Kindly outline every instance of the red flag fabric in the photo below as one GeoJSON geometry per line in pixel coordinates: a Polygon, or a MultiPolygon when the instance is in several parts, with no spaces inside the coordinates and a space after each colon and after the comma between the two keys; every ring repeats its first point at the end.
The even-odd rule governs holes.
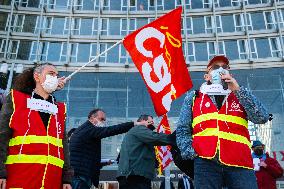
{"type": "MultiPolygon", "coordinates": [[[[171,147],[169,146],[156,146],[156,157],[159,162],[159,166],[158,171],[160,175],[162,172],[172,161],[173,160],[172,157],[170,150],[171,147]]],[[[169,125],[167,115],[164,115],[157,129],[157,132],[160,133],[171,134],[170,126],[169,125]]]]}
{"type": "Polygon", "coordinates": [[[152,99],[156,113],[159,116],[163,115],[170,110],[171,102],[187,91],[193,86],[185,62],[182,49],[181,26],[181,16],[182,8],[179,7],[138,30],[132,33],[125,38],[123,42],[124,45],[143,78],[152,99]]]}

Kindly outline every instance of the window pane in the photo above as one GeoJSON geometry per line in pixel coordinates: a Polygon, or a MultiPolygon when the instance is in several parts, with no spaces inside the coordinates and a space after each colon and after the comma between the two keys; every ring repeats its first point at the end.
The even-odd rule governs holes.
{"type": "Polygon", "coordinates": [[[110,10],[121,10],[121,0],[110,0],[110,10]]]}
{"type": "Polygon", "coordinates": [[[203,8],[203,4],[202,0],[195,0],[191,1],[192,3],[192,8],[194,9],[203,8]]]}
{"type": "Polygon", "coordinates": [[[223,32],[233,32],[235,31],[234,27],[234,23],[233,16],[231,15],[222,15],[221,19],[222,19],[223,32]]]}
{"type": "Polygon", "coordinates": [[[238,50],[237,41],[225,41],[225,45],[226,53],[227,57],[232,60],[240,58],[238,56],[238,50]]]}
{"type": "Polygon", "coordinates": [[[258,54],[259,58],[264,58],[271,57],[271,53],[270,51],[268,39],[256,39],[256,42],[258,54]]]}
{"type": "Polygon", "coordinates": [[[32,42],[30,41],[20,41],[18,52],[17,59],[23,60],[27,60],[29,59],[29,55],[31,48],[31,46],[32,42]]]}
{"type": "Polygon", "coordinates": [[[90,44],[79,44],[78,48],[77,59],[78,62],[87,62],[89,61],[90,51],[90,44]]]}
{"type": "Polygon", "coordinates": [[[199,61],[207,61],[208,59],[207,46],[205,42],[201,43],[202,42],[198,42],[194,43],[195,45],[195,50],[196,60],[199,61]]]}
{"type": "Polygon", "coordinates": [[[80,35],[92,35],[92,24],[93,20],[91,19],[81,19],[81,22],[80,35]]]}
{"type": "Polygon", "coordinates": [[[205,33],[205,31],[204,18],[202,17],[194,17],[192,18],[193,22],[193,30],[194,34],[203,33],[205,33]]]}
{"type": "Polygon", "coordinates": [[[120,35],[120,19],[118,18],[110,18],[109,21],[109,34],[112,35],[120,35]]]}
{"type": "Polygon", "coordinates": [[[265,23],[264,19],[263,14],[262,12],[253,12],[255,13],[251,13],[252,22],[253,28],[254,30],[258,30],[265,29],[265,23]]]}
{"type": "Polygon", "coordinates": [[[61,43],[50,43],[49,46],[48,55],[47,60],[50,61],[59,61],[60,57],[61,45],[61,43]]]}
{"type": "Polygon", "coordinates": [[[52,27],[51,34],[63,34],[63,28],[65,20],[63,17],[61,18],[54,18],[53,21],[52,27]]]}
{"type": "Polygon", "coordinates": [[[25,18],[24,24],[23,27],[23,32],[27,32],[34,33],[36,24],[37,16],[26,15],[25,18]]]}
{"type": "Polygon", "coordinates": [[[8,13],[2,13],[4,12],[0,13],[0,31],[4,31],[5,30],[6,20],[7,22],[8,13]]]}
{"type": "MultiPolygon", "coordinates": [[[[108,50],[107,57],[107,62],[110,63],[118,63],[119,59],[118,61],[119,55],[119,47],[117,44],[117,46],[113,48],[109,51],[108,50]]],[[[114,44],[110,43],[108,44],[108,48],[112,45],[114,44]]]]}

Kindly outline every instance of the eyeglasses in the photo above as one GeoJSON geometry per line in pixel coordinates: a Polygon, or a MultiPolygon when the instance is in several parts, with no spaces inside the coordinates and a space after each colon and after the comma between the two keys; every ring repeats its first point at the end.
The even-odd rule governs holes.
{"type": "Polygon", "coordinates": [[[229,69],[230,68],[229,65],[225,64],[222,66],[218,65],[214,65],[209,69],[211,69],[215,70],[220,68],[221,67],[224,69],[229,69]]]}

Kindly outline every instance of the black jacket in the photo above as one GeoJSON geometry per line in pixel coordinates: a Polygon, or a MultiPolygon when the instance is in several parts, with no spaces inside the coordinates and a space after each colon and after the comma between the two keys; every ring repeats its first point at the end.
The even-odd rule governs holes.
{"type": "Polygon", "coordinates": [[[94,186],[98,187],[99,181],[100,170],[102,166],[100,162],[101,160],[101,139],[104,138],[124,133],[131,129],[134,125],[133,121],[121,124],[115,126],[105,127],[97,127],[93,125],[90,121],[86,121],[85,123],[76,129],[71,138],[70,143],[70,158],[71,166],[73,167],[75,176],[84,176],[92,180],[94,186]]]}

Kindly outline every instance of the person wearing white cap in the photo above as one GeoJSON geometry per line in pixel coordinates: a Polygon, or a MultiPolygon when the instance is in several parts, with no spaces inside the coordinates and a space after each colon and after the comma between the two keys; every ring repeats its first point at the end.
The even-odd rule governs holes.
{"type": "Polygon", "coordinates": [[[221,189],[224,184],[231,189],[257,189],[256,179],[253,169],[253,163],[250,150],[251,144],[248,129],[248,119],[254,123],[261,124],[268,121],[269,115],[266,109],[254,95],[244,87],[240,86],[236,80],[230,73],[229,60],[224,56],[220,55],[214,57],[209,61],[204,78],[206,82],[202,85],[198,91],[188,92],[181,109],[176,131],[177,139],[177,144],[180,149],[183,159],[194,159],[194,184],[196,189],[221,189]]]}

